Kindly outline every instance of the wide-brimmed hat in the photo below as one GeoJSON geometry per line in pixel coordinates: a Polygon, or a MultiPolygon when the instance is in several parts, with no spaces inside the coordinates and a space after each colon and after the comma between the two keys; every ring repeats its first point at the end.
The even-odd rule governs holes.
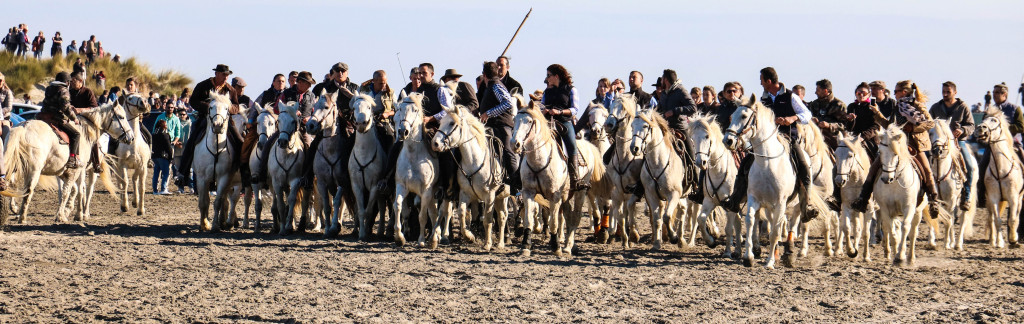
{"type": "Polygon", "coordinates": [[[662,79],[663,78],[659,77],[656,80],[656,82],[650,86],[654,86],[656,87],[661,86],[662,79]]]}
{"type": "Polygon", "coordinates": [[[457,73],[458,72],[454,69],[446,69],[444,75],[440,77],[442,78],[440,79],[444,80],[448,78],[460,78],[464,75],[457,73]]]}
{"type": "Polygon", "coordinates": [[[297,78],[296,76],[297,81],[305,81],[313,85],[317,83],[314,79],[311,73],[307,71],[301,71],[303,72],[299,72],[297,78]]]}
{"type": "Polygon", "coordinates": [[[213,70],[213,71],[218,72],[225,72],[229,74],[231,74],[233,73],[227,65],[223,64],[218,64],[213,70]]]}

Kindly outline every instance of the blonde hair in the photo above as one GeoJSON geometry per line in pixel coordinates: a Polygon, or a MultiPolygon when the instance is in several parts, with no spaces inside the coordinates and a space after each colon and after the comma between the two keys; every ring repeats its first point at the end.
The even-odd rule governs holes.
{"type": "Polygon", "coordinates": [[[923,107],[927,101],[927,95],[911,80],[905,80],[898,82],[895,88],[897,91],[901,90],[906,92],[913,96],[915,102],[923,107]]]}

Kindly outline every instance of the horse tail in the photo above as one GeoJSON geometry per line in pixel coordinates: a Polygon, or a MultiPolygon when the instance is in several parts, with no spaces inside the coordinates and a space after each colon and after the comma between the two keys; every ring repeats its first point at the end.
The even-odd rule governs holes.
{"type": "Polygon", "coordinates": [[[548,200],[540,194],[535,194],[534,199],[534,201],[538,203],[541,207],[546,208],[550,208],[551,204],[549,200],[548,200]]]}
{"type": "MultiPolygon", "coordinates": [[[[4,153],[5,168],[6,178],[9,182],[8,189],[0,193],[0,195],[11,197],[23,197],[27,195],[29,188],[26,187],[32,182],[33,174],[25,167],[30,163],[31,155],[29,152],[31,141],[26,140],[25,136],[27,128],[21,128],[21,131],[12,130],[9,138],[9,142],[4,145],[7,149],[4,153]]],[[[49,176],[41,176],[37,182],[35,188],[41,190],[57,190],[59,187],[55,177],[49,176]]]]}
{"type": "Polygon", "coordinates": [[[823,197],[824,195],[822,190],[819,186],[811,185],[807,190],[807,198],[808,208],[816,211],[822,215],[826,215],[832,212],[831,208],[829,208],[823,197]]]}
{"type": "MultiPolygon", "coordinates": [[[[98,160],[100,171],[98,175],[101,183],[110,195],[117,200],[121,199],[117,196],[118,190],[116,186],[113,183],[110,176],[110,165],[116,162],[116,156],[107,154],[101,152],[98,160]]],[[[122,179],[126,185],[125,191],[127,189],[127,179],[122,179]]]]}

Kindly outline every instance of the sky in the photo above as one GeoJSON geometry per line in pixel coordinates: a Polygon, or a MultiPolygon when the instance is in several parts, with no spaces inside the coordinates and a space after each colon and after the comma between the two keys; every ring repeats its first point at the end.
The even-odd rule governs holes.
{"type": "Polygon", "coordinates": [[[884,80],[892,88],[898,80],[913,79],[929,94],[931,103],[941,99],[941,82],[952,81],[958,83],[959,96],[970,104],[982,101],[983,95],[999,82],[1007,82],[1014,94],[1024,75],[1024,1],[994,0],[959,1],[947,0],[913,1],[746,1],[327,1],[118,1],[36,0],[5,3],[0,25],[26,23],[32,36],[43,30],[48,39],[59,29],[67,43],[96,35],[108,52],[137,57],[155,70],[172,69],[184,72],[197,82],[211,76],[214,65],[224,63],[248,82],[247,93],[254,96],[270,86],[273,74],[307,70],[319,79],[339,60],[350,65],[350,78],[357,82],[368,80],[375,69],[387,70],[392,88],[405,86],[408,69],[421,62],[434,63],[438,79],[446,68],[456,68],[468,82],[480,73],[482,63],[498,57],[529,8],[534,9],[507,54],[511,59],[511,74],[529,90],[542,89],[546,66],[555,62],[564,65],[573,75],[582,100],[590,100],[600,77],[628,79],[628,73],[634,69],[644,73],[646,92],[665,68],[675,69],[686,87],[713,85],[718,91],[726,81],[740,81],[749,93],[761,93],[757,73],[764,66],[774,66],[786,86],[800,84],[809,88],[807,100],[812,100],[815,80],[831,79],[837,98],[850,103],[856,85],[862,81],[884,80]]]}

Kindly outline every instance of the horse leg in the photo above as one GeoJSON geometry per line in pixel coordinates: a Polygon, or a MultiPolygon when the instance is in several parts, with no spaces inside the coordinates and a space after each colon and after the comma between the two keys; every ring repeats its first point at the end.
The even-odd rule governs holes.
{"type": "Polygon", "coordinates": [[[501,198],[494,201],[492,201],[491,209],[492,211],[487,214],[495,213],[497,217],[498,242],[497,247],[500,251],[505,248],[506,230],[506,224],[508,216],[508,210],[507,202],[508,198],[501,198]]]}
{"type": "MultiPolygon", "coordinates": [[[[459,202],[456,204],[454,213],[457,215],[460,223],[460,236],[469,243],[475,243],[475,237],[470,230],[471,212],[469,209],[471,200],[469,194],[463,191],[459,195],[459,202]]],[[[492,237],[491,228],[493,220],[490,211],[493,207],[493,197],[484,202],[484,207],[485,211],[483,216],[484,234],[485,241],[484,250],[489,252],[492,242],[492,237]]]]}
{"type": "Polygon", "coordinates": [[[563,250],[564,255],[568,257],[572,257],[572,250],[574,247],[576,232],[580,224],[583,215],[582,208],[587,199],[584,195],[580,195],[576,197],[576,202],[567,208],[568,212],[565,223],[566,223],[566,241],[563,250]]]}
{"type": "Polygon", "coordinates": [[[78,177],[77,175],[71,179],[65,179],[61,187],[60,195],[61,195],[56,214],[56,222],[61,223],[67,223],[69,210],[73,204],[72,204],[74,185],[78,183],[73,180],[78,177]]]}
{"type": "Polygon", "coordinates": [[[135,192],[136,194],[135,198],[137,201],[137,216],[144,216],[145,214],[144,196],[145,190],[145,181],[148,171],[146,167],[139,167],[136,172],[136,188],[135,192]]]}
{"type": "Polygon", "coordinates": [[[1007,209],[1007,227],[1008,229],[1007,236],[1010,248],[1019,248],[1020,246],[1018,240],[1018,233],[1020,209],[1021,209],[1019,196],[1018,199],[1009,199],[1007,209]]]}
{"type": "Polygon", "coordinates": [[[717,246],[717,243],[715,239],[711,234],[712,228],[715,233],[719,232],[717,225],[714,221],[708,222],[709,215],[713,214],[715,207],[710,198],[705,197],[700,206],[696,219],[696,223],[700,228],[702,237],[709,248],[713,248],[717,246]]]}
{"type": "Polygon", "coordinates": [[[197,181],[196,186],[200,216],[200,231],[204,231],[208,232],[211,231],[211,225],[208,219],[209,213],[210,198],[209,195],[209,185],[207,181],[197,181]]]}
{"type": "Polygon", "coordinates": [[[728,243],[727,247],[732,248],[732,252],[726,256],[734,259],[740,259],[742,251],[741,246],[743,226],[743,219],[740,218],[740,214],[738,213],[729,212],[727,222],[730,226],[731,232],[727,231],[728,239],[727,237],[728,243]]]}
{"type": "Polygon", "coordinates": [[[524,200],[524,205],[522,209],[522,223],[524,230],[524,234],[522,242],[522,249],[521,256],[530,256],[532,247],[532,237],[533,219],[538,211],[537,203],[533,199],[533,194],[524,192],[523,197],[527,197],[524,200]]]}
{"type": "Polygon", "coordinates": [[[747,208],[744,218],[744,222],[746,234],[743,253],[743,262],[745,267],[751,267],[754,262],[754,255],[753,250],[755,245],[759,245],[759,242],[754,241],[760,239],[755,235],[757,224],[756,212],[760,208],[760,204],[748,195],[747,208]]]}
{"type": "MultiPolygon", "coordinates": [[[[786,229],[785,200],[781,205],[776,207],[768,217],[769,228],[768,229],[769,235],[769,246],[765,268],[770,269],[775,269],[775,265],[777,253],[778,245],[782,238],[783,233],[786,229]]],[[[793,239],[792,229],[790,229],[787,239],[787,247],[792,245],[793,239]]],[[[784,265],[787,267],[793,267],[791,259],[784,259],[784,265]]],[[[790,251],[789,256],[793,255],[790,251]]]]}
{"type": "Polygon", "coordinates": [[[1000,244],[1000,216],[1001,212],[1000,207],[1000,198],[997,190],[988,190],[989,196],[987,202],[987,209],[990,215],[989,230],[989,242],[992,247],[998,248],[1000,244]],[[993,197],[992,193],[996,193],[995,197],[993,197]]]}
{"type": "Polygon", "coordinates": [[[396,184],[396,189],[395,200],[393,204],[396,216],[395,218],[394,235],[396,245],[402,246],[407,242],[403,234],[402,222],[409,213],[409,209],[402,207],[408,193],[405,189],[404,186],[400,184],[396,184]]]}

